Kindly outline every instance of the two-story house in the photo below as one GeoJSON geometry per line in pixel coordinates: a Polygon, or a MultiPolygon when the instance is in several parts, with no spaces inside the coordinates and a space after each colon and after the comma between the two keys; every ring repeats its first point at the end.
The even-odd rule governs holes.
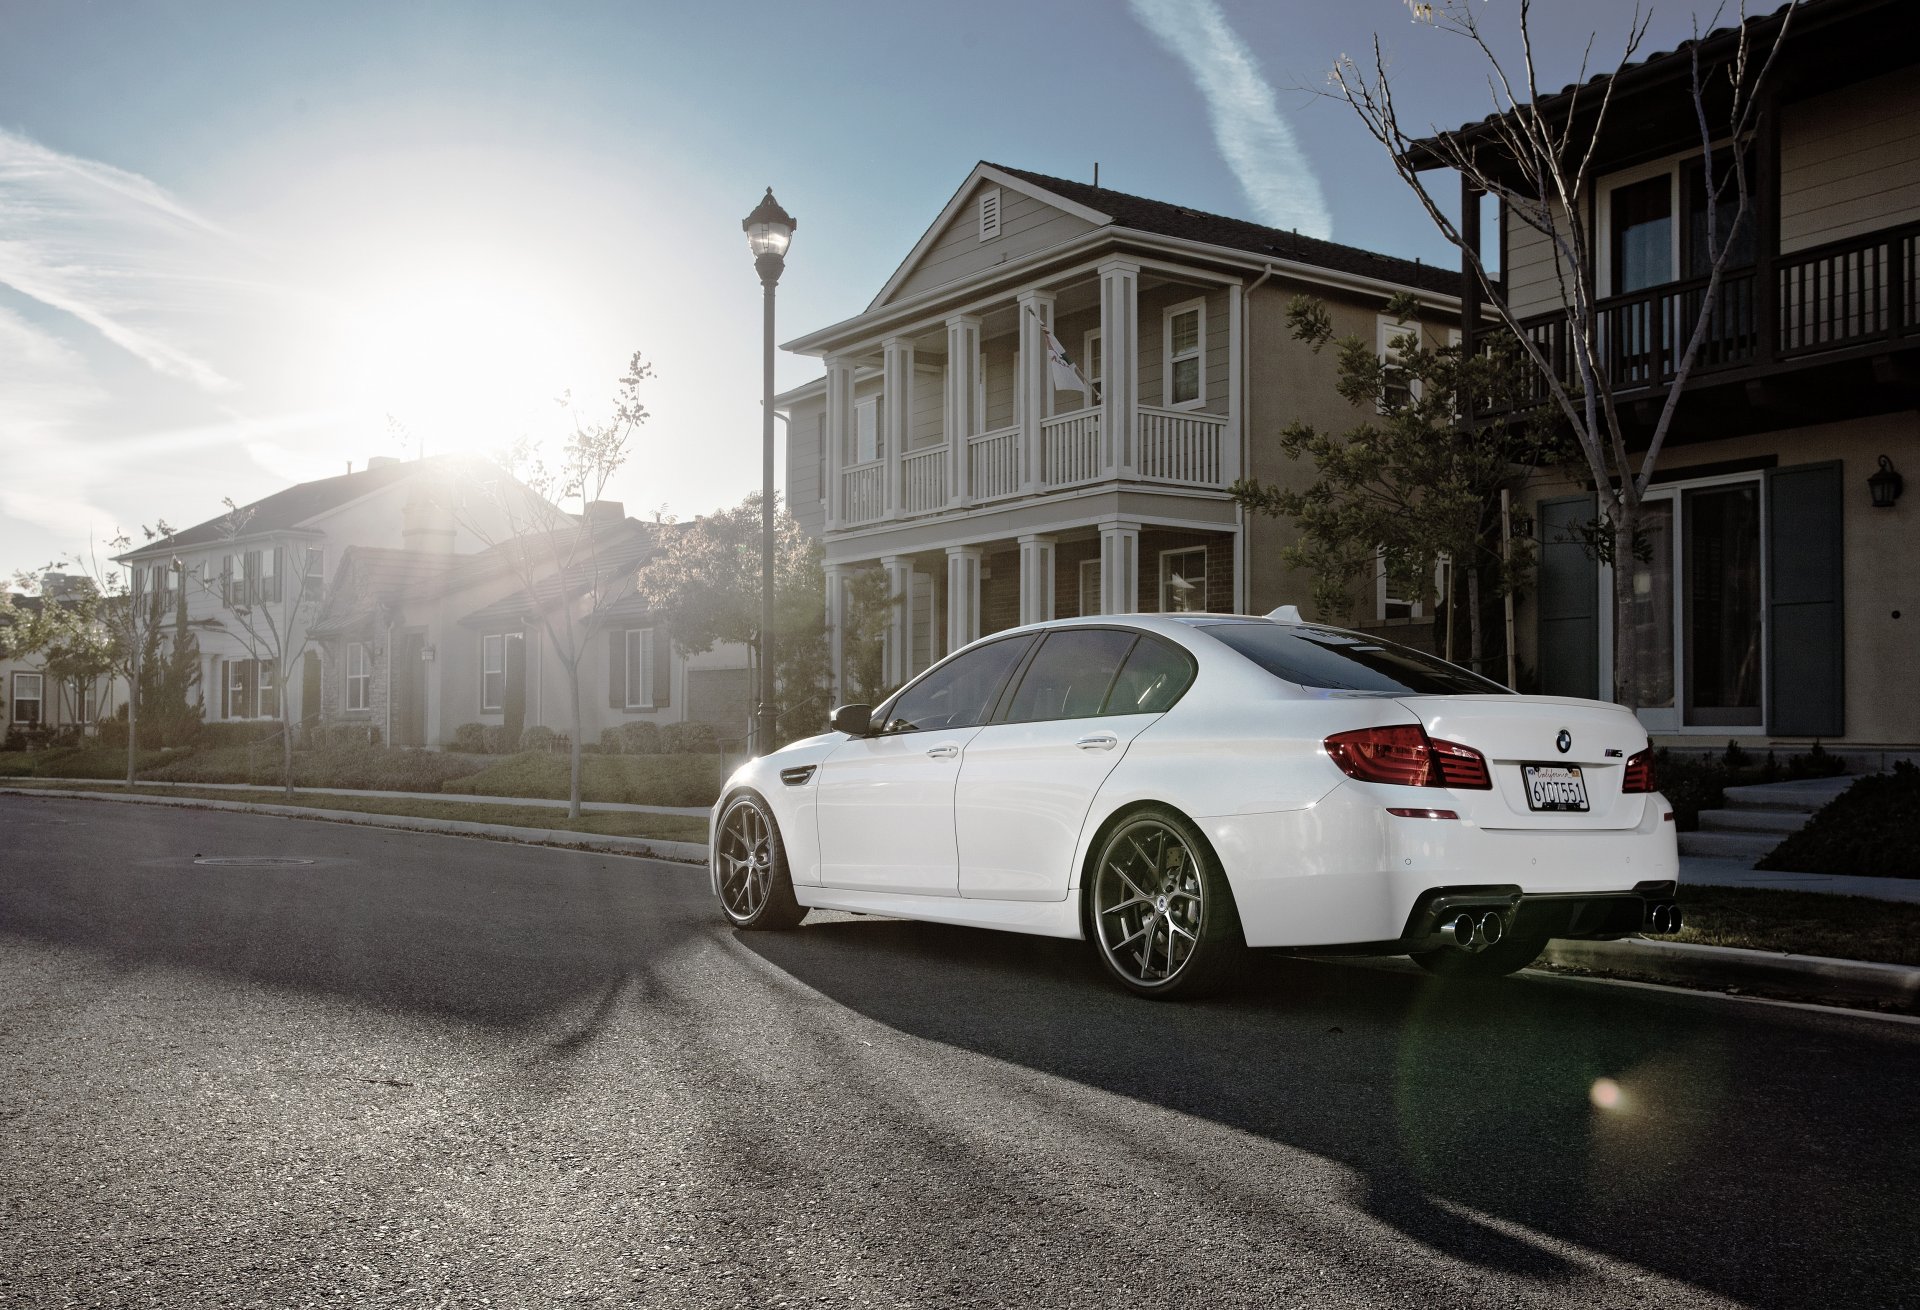
{"type": "MultiPolygon", "coordinates": [[[[1290,339],[1285,315],[1291,297],[1308,293],[1328,303],[1337,333],[1384,341],[1394,327],[1382,314],[1396,292],[1416,294],[1441,332],[1457,316],[1459,276],[1448,270],[1072,181],[981,162],[862,313],[789,342],[786,348],[824,360],[825,376],[776,398],[790,422],[786,487],[793,514],[824,540],[836,679],[842,676],[846,581],[859,570],[884,569],[896,598],[884,649],[885,681],[897,684],[949,651],[994,630],[1062,615],[1111,612],[1263,609],[1304,600],[1309,587],[1278,560],[1290,531],[1276,520],[1248,519],[1226,490],[1241,475],[1294,484],[1311,474],[1277,452],[1277,432],[1296,419],[1345,430],[1355,417],[1335,388],[1335,361],[1290,339]],[[1086,388],[1049,364],[1049,335],[1078,368],[1086,388]]],[[[1413,607],[1381,594],[1357,618],[1411,622],[1413,607]]]]}
{"type": "MultiPolygon", "coordinates": [[[[1630,675],[1648,729],[1674,738],[1822,739],[1866,746],[1920,744],[1920,504],[1898,493],[1920,466],[1920,33],[1910,8],[1891,0],[1811,0],[1797,7],[1762,95],[1756,133],[1738,144],[1753,168],[1753,222],[1737,232],[1701,354],[1685,386],[1647,501],[1647,560],[1633,562],[1632,605],[1615,613],[1613,579],[1577,541],[1573,530],[1595,512],[1590,486],[1535,478],[1523,495],[1544,541],[1539,587],[1521,604],[1519,651],[1547,691],[1591,697],[1614,687],[1614,625],[1637,624],[1644,656],[1630,675]]],[[[1584,216],[1601,359],[1637,448],[1643,451],[1705,294],[1707,239],[1701,136],[1692,96],[1693,52],[1683,46],[1579,88],[1585,115],[1611,92],[1584,216]]],[[[1496,225],[1503,293],[1530,336],[1564,361],[1568,320],[1552,242],[1507,211],[1496,225]]],[[[1716,97],[1738,46],[1738,29],[1721,29],[1698,43],[1704,82],[1716,97]]],[[[1785,9],[1747,24],[1756,62],[1779,33],[1785,9]]],[[[1538,104],[1556,122],[1567,116],[1572,88],[1538,104]]],[[[1430,142],[1415,145],[1416,163],[1439,166],[1430,142]]],[[[1485,140],[1484,122],[1449,136],[1485,140]]],[[[1480,199],[1465,191],[1462,212],[1476,214],[1480,199]]]]}

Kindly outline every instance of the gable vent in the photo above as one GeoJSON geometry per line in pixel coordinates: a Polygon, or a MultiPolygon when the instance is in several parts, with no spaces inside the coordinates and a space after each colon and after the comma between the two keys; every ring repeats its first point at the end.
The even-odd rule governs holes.
{"type": "Polygon", "coordinates": [[[979,241],[984,242],[995,238],[1000,234],[1001,220],[1001,191],[997,188],[990,188],[982,191],[979,198],[978,214],[979,226],[979,241]]]}

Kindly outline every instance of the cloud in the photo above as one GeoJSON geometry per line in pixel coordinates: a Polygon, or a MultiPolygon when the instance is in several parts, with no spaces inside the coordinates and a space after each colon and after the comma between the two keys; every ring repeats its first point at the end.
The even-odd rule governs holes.
{"type": "Polygon", "coordinates": [[[1207,105],[1217,146],[1263,223],[1320,238],[1331,237],[1332,225],[1323,190],[1247,44],[1231,29],[1215,0],[1129,0],[1134,16],[1164,48],[1184,63],[1207,105]]]}
{"type": "Polygon", "coordinates": [[[225,392],[236,386],[192,344],[193,323],[226,311],[255,292],[238,272],[250,255],[239,240],[140,175],[61,153],[0,128],[0,284],[72,318],[161,375],[183,380],[205,393],[225,392]]]}

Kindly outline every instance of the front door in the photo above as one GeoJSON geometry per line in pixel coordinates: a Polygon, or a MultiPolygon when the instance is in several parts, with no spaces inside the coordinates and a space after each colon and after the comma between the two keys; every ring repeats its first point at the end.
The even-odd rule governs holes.
{"type": "Polygon", "coordinates": [[[823,885],[879,892],[953,896],[957,893],[958,861],[953,814],[954,788],[964,752],[1035,638],[1027,634],[972,648],[928,671],[877,713],[875,734],[845,741],[822,763],[815,787],[823,885]]]}
{"type": "Polygon", "coordinates": [[[1191,681],[1192,661],[1169,643],[1127,628],[1073,628],[1052,632],[1027,667],[1001,721],[987,726],[968,745],[956,789],[955,812],[962,896],[981,899],[1057,901],[1066,897],[1072,878],[1074,853],[1096,794],[1137,736],[1175,701],[1191,681]]]}

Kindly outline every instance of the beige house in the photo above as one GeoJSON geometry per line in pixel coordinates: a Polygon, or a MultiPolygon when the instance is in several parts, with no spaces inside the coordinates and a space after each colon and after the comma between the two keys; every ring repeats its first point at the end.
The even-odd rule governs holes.
{"type": "MultiPolygon", "coordinates": [[[[886,680],[894,685],[982,633],[1065,614],[1178,610],[1259,611],[1305,601],[1308,585],[1278,562],[1289,531],[1273,519],[1248,519],[1226,491],[1242,475],[1289,483],[1306,473],[1277,452],[1275,435],[1294,419],[1345,429],[1354,412],[1335,390],[1335,359],[1291,340],[1284,315],[1290,298],[1307,293],[1329,303],[1337,332],[1380,341],[1393,329],[1382,311],[1397,292],[1413,292],[1443,325],[1456,318],[1459,278],[1452,271],[1066,180],[980,163],[862,314],[790,341],[786,348],[822,359],[826,375],[776,399],[789,421],[787,488],[792,512],[825,543],[836,677],[842,686],[845,582],[859,570],[883,569],[900,600],[885,643],[886,680]],[[1080,373],[1049,361],[1049,338],[1080,373]]],[[[1353,620],[1415,624],[1415,606],[1381,593],[1353,620]]]]}
{"type": "MultiPolygon", "coordinates": [[[[1546,691],[1591,697],[1613,687],[1614,625],[1638,624],[1648,657],[1632,672],[1648,729],[1676,743],[1728,740],[1914,747],[1920,735],[1920,501],[1897,490],[1920,472],[1920,47],[1910,7],[1888,0],[1818,0],[1795,13],[1752,139],[1741,143],[1753,167],[1755,212],[1717,295],[1709,333],[1661,455],[1648,507],[1651,559],[1635,566],[1632,606],[1615,613],[1611,577],[1570,536],[1594,511],[1589,487],[1535,478],[1522,493],[1545,542],[1538,588],[1520,604],[1518,651],[1546,691]]],[[[1586,222],[1602,353],[1625,418],[1643,449],[1706,287],[1704,182],[1685,51],[1654,56],[1617,74],[1586,222]]],[[[1530,335],[1564,357],[1566,324],[1552,242],[1507,211],[1496,228],[1504,292],[1530,335]]],[[[1708,83],[1723,75],[1735,34],[1721,30],[1700,46],[1708,83]]],[[[1751,25],[1761,50],[1778,29],[1783,10],[1751,25]]],[[[1582,90],[1587,105],[1599,102],[1599,83],[1582,90]]]]}
{"type": "MultiPolygon", "coordinates": [[[[98,722],[114,717],[126,703],[126,681],[110,673],[83,683],[57,678],[40,655],[18,655],[8,651],[3,628],[15,617],[0,607],[0,741],[30,739],[45,733],[62,733],[70,730],[91,731],[98,722]]],[[[86,584],[83,579],[50,571],[41,577],[37,596],[12,596],[10,605],[28,612],[49,604],[58,605],[72,589],[86,584]]]]}

